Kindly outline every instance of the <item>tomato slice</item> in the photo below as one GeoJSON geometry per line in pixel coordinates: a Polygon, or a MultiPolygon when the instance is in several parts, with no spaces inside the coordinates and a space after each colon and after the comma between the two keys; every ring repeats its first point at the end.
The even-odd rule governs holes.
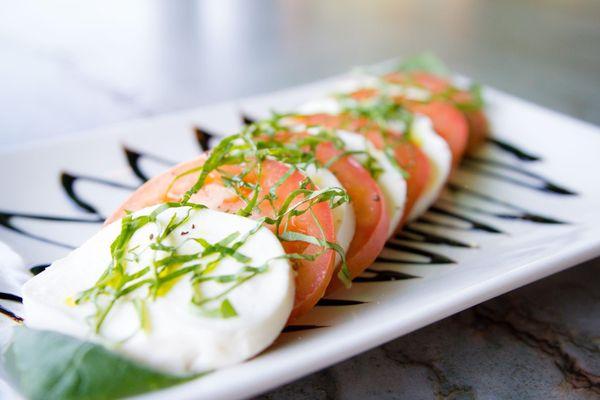
{"type": "MultiPolygon", "coordinates": [[[[352,279],[358,276],[373,263],[385,245],[390,221],[385,205],[382,191],[370,174],[353,156],[343,156],[343,150],[338,148],[331,142],[323,142],[316,146],[315,153],[317,160],[324,165],[328,165],[328,169],[335,175],[349,195],[355,216],[355,233],[346,254],[347,266],[352,279]]],[[[334,291],[342,286],[340,280],[333,278],[329,285],[328,292],[334,291]]],[[[286,140],[293,140],[304,135],[296,132],[293,136],[286,135],[286,140]]],[[[282,138],[281,134],[278,139],[282,138]]]]}
{"type": "MultiPolygon", "coordinates": [[[[489,122],[483,110],[479,109],[468,109],[463,112],[467,120],[469,133],[467,147],[466,151],[469,153],[474,151],[485,142],[486,138],[489,134],[489,122]]],[[[462,104],[468,103],[472,102],[471,93],[463,91],[457,93],[453,96],[453,100],[457,103],[462,104]]]]}
{"type": "MultiPolygon", "coordinates": [[[[442,94],[448,91],[453,88],[454,92],[450,99],[455,106],[471,102],[471,93],[461,90],[455,90],[449,81],[441,77],[422,71],[417,71],[408,75],[400,72],[396,72],[386,75],[384,78],[390,82],[401,84],[416,84],[430,91],[435,94],[442,94]]],[[[485,140],[489,133],[489,124],[487,118],[482,110],[464,110],[462,113],[466,119],[468,135],[466,147],[466,152],[471,152],[477,149],[485,140]]],[[[453,124],[458,125],[454,129],[457,131],[459,125],[464,125],[454,116],[446,116],[445,121],[438,121],[439,127],[441,129],[440,134],[445,135],[447,140],[451,140],[454,143],[455,149],[452,156],[460,150],[460,142],[457,138],[459,133],[453,131],[449,126],[453,124]]],[[[438,113],[445,113],[434,108],[428,112],[434,115],[438,113]]],[[[433,120],[433,116],[428,114],[433,120]]]]}
{"type": "Polygon", "coordinates": [[[468,126],[466,118],[456,107],[449,102],[445,101],[434,101],[423,103],[410,101],[400,100],[412,112],[423,114],[430,118],[434,129],[447,143],[452,154],[453,164],[456,167],[460,162],[465,151],[468,139],[468,126]]]}
{"type": "MultiPolygon", "coordinates": [[[[407,195],[403,218],[405,220],[417,200],[427,185],[431,172],[429,160],[419,147],[410,141],[405,139],[403,133],[393,132],[385,132],[375,123],[362,117],[358,117],[348,114],[331,115],[327,114],[314,114],[296,117],[307,125],[319,125],[334,129],[344,129],[364,135],[376,148],[382,150],[386,145],[390,145],[393,150],[396,161],[407,173],[406,181],[407,187],[407,195]]],[[[361,92],[360,97],[364,98],[365,94],[361,92]]],[[[401,230],[402,222],[397,229],[401,230]]]]}
{"type": "MultiPolygon", "coordinates": [[[[373,263],[385,245],[389,228],[389,216],[386,209],[383,194],[379,186],[366,169],[352,156],[343,156],[344,149],[337,148],[333,142],[324,141],[317,144],[314,150],[316,158],[322,165],[327,165],[328,169],[332,172],[347,192],[351,200],[356,222],[354,235],[348,249],[346,256],[347,266],[352,280],[373,263]]],[[[293,142],[309,136],[308,132],[293,132],[285,130],[276,133],[274,140],[278,142],[293,142]]],[[[342,286],[339,279],[333,278],[329,285],[328,292],[334,291],[342,286]]]]}
{"type": "MultiPolygon", "coordinates": [[[[296,272],[296,286],[294,307],[290,319],[297,317],[309,311],[324,294],[335,269],[335,252],[329,248],[325,250],[320,246],[300,241],[283,241],[282,245],[287,254],[319,255],[313,260],[291,260],[296,272]]],[[[179,201],[187,190],[192,187],[198,178],[199,172],[190,173],[175,181],[176,177],[188,171],[200,168],[206,160],[206,154],[193,160],[178,165],[148,181],[132,194],[107,221],[107,224],[123,216],[126,210],[132,211],[169,201],[179,201]]],[[[335,231],[332,211],[325,201],[312,206],[311,211],[291,218],[287,221],[287,230],[317,237],[335,243],[335,231]]],[[[193,202],[203,204],[210,208],[228,212],[235,212],[246,204],[232,189],[224,186],[218,173],[214,172],[209,175],[204,186],[189,199],[193,202]]],[[[257,218],[263,216],[274,217],[276,211],[294,190],[299,189],[306,176],[295,170],[275,189],[276,197],[272,203],[267,201],[259,202],[258,211],[251,216],[257,218]]],[[[258,198],[263,198],[288,172],[290,167],[275,160],[264,160],[262,164],[262,171],[259,178],[253,173],[247,175],[245,180],[254,183],[259,179],[261,191],[258,198]]],[[[241,171],[242,166],[226,166],[219,169],[231,176],[241,171]]]]}
{"type": "MultiPolygon", "coordinates": [[[[389,218],[385,206],[383,194],[379,186],[366,169],[353,157],[346,156],[335,161],[329,168],[345,189],[350,197],[356,219],[355,233],[346,255],[347,265],[352,279],[358,276],[373,263],[385,245],[389,228],[389,218]]],[[[323,143],[318,146],[316,153],[318,160],[322,163],[326,163],[335,157],[338,157],[341,151],[331,143],[323,143]]],[[[341,281],[337,279],[332,279],[329,285],[328,292],[333,292],[341,287],[341,281]]]]}

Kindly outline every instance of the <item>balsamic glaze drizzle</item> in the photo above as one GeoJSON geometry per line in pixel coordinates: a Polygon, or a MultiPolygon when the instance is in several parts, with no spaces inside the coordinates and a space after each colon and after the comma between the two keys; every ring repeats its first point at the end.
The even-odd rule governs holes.
{"type": "MultiPolygon", "coordinates": [[[[481,231],[494,234],[504,234],[505,232],[493,226],[476,220],[468,216],[445,209],[437,204],[429,208],[428,213],[436,214],[454,218],[461,221],[466,222],[471,225],[470,226],[469,230],[481,231]]],[[[455,226],[432,220],[425,216],[418,219],[418,221],[437,226],[456,229],[455,226]]]]}
{"type": "Polygon", "coordinates": [[[321,298],[317,304],[317,306],[321,306],[325,307],[332,306],[349,306],[356,305],[365,304],[366,302],[355,300],[333,299],[321,298]]]}
{"type": "Polygon", "coordinates": [[[426,250],[414,247],[399,243],[388,241],[385,246],[385,248],[398,251],[405,252],[425,257],[429,259],[428,261],[417,261],[410,259],[405,259],[401,257],[389,257],[391,256],[383,257],[381,256],[376,259],[377,263],[406,264],[420,264],[424,265],[437,264],[454,264],[457,262],[443,255],[426,250]]]}
{"type": "Polygon", "coordinates": [[[1,305],[0,306],[0,314],[4,315],[12,320],[17,323],[21,323],[23,322],[23,318],[17,315],[11,311],[1,305]]]}
{"type": "Polygon", "coordinates": [[[253,118],[246,114],[242,112],[241,111],[240,116],[242,121],[244,125],[250,125],[256,122],[256,119],[253,118]]]}
{"type": "Polygon", "coordinates": [[[282,333],[288,333],[301,331],[318,329],[322,328],[326,328],[329,326],[311,325],[289,325],[285,327],[284,327],[282,331],[282,333]]]}
{"type": "Polygon", "coordinates": [[[101,217],[91,218],[67,217],[63,216],[55,216],[5,211],[0,211],[0,226],[29,238],[68,249],[73,249],[74,247],[68,244],[38,235],[24,230],[18,227],[13,224],[13,219],[18,218],[57,222],[80,223],[90,223],[94,224],[101,223],[105,220],[101,217]]]}
{"type": "Polygon", "coordinates": [[[487,138],[487,142],[494,145],[498,148],[512,155],[522,161],[529,162],[540,161],[541,157],[532,154],[514,145],[496,138],[487,138]]]}
{"type": "Polygon", "coordinates": [[[210,144],[212,139],[216,136],[215,134],[211,133],[204,129],[197,126],[195,126],[194,129],[195,136],[198,143],[200,147],[203,152],[207,151],[211,148],[210,144]]]}
{"type": "Polygon", "coordinates": [[[463,248],[474,248],[478,247],[476,244],[463,242],[458,240],[435,234],[421,230],[410,225],[406,225],[399,234],[395,235],[395,239],[401,240],[422,243],[444,245],[463,248]]]}
{"type": "Polygon", "coordinates": [[[134,191],[137,187],[135,186],[100,178],[90,176],[76,175],[62,171],[60,178],[61,184],[66,194],[73,203],[81,209],[86,212],[97,215],[99,219],[105,219],[96,208],[79,196],[75,190],[75,183],[78,181],[86,181],[106,186],[129,191],[134,191]]]}
{"type": "Polygon", "coordinates": [[[4,292],[0,292],[0,300],[4,300],[16,302],[21,303],[23,302],[23,299],[19,296],[9,293],[4,292]]]}
{"type": "Polygon", "coordinates": [[[492,204],[497,204],[517,212],[517,214],[503,213],[494,212],[477,207],[460,203],[454,200],[453,201],[441,199],[442,201],[449,202],[455,206],[460,207],[465,210],[496,217],[502,219],[527,221],[535,223],[548,224],[567,224],[567,222],[533,213],[519,206],[510,203],[504,200],[497,199],[494,197],[474,190],[454,182],[447,183],[447,188],[453,192],[461,192],[492,204]]]}
{"type": "Polygon", "coordinates": [[[37,275],[42,272],[52,264],[48,263],[46,264],[40,264],[30,267],[29,271],[34,275],[37,275]]]}
{"type": "Polygon", "coordinates": [[[139,164],[141,159],[146,158],[154,161],[169,167],[175,165],[176,163],[158,156],[146,153],[141,153],[123,145],[123,150],[125,153],[127,162],[133,173],[144,183],[150,179],[142,170],[139,164]]]}
{"type": "Polygon", "coordinates": [[[401,280],[406,280],[420,278],[419,276],[409,274],[401,272],[390,270],[380,270],[371,268],[367,268],[363,274],[357,277],[352,281],[355,283],[362,283],[383,282],[387,282],[401,280]]]}
{"type": "Polygon", "coordinates": [[[481,157],[471,156],[465,156],[460,167],[470,171],[519,186],[532,189],[543,192],[560,195],[576,195],[576,193],[552,182],[540,175],[510,164],[495,160],[481,157]],[[509,176],[496,171],[511,171],[519,175],[528,177],[536,183],[532,183],[509,176]]]}
{"type": "MultiPolygon", "coordinates": [[[[0,306],[0,314],[1,314],[11,319],[15,322],[20,323],[23,321],[23,318],[17,315],[13,312],[1,305],[0,306]]],[[[12,301],[13,302],[22,303],[23,299],[19,296],[10,293],[0,292],[0,300],[12,301]]]]}

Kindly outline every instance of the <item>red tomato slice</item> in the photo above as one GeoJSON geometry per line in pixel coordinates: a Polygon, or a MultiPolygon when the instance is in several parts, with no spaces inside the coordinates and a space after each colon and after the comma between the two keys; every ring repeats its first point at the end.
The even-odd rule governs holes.
{"type": "MultiPolygon", "coordinates": [[[[396,161],[407,173],[406,184],[407,182],[407,195],[404,212],[404,219],[408,216],[412,208],[427,184],[431,172],[429,160],[425,154],[413,143],[405,139],[401,133],[388,132],[386,135],[379,126],[368,119],[355,117],[348,114],[333,115],[323,114],[316,114],[298,117],[302,122],[308,125],[321,125],[329,128],[344,129],[362,134],[378,149],[383,149],[387,143],[393,148],[396,161]]],[[[402,228],[402,222],[397,229],[402,228]]],[[[360,96],[364,98],[362,92],[360,96]]]]}
{"type": "Polygon", "coordinates": [[[445,101],[433,101],[426,103],[412,102],[400,100],[405,104],[410,111],[422,114],[428,116],[431,120],[434,129],[449,145],[453,160],[453,165],[457,166],[460,162],[465,151],[468,139],[468,126],[466,118],[461,111],[449,102],[445,101]]]}
{"type": "MultiPolygon", "coordinates": [[[[469,134],[466,152],[474,152],[478,147],[484,143],[486,138],[489,134],[489,125],[488,120],[483,110],[479,109],[480,110],[465,110],[463,112],[467,120],[469,134]]],[[[471,94],[468,92],[462,91],[457,93],[453,96],[453,100],[457,103],[468,103],[472,101],[471,94]]]]}
{"type": "MultiPolygon", "coordinates": [[[[373,263],[383,248],[387,239],[387,234],[389,227],[389,218],[383,199],[383,194],[379,186],[366,169],[354,157],[346,156],[336,160],[329,168],[349,194],[354,211],[356,224],[355,233],[346,255],[347,264],[352,280],[359,275],[373,263]]],[[[316,157],[323,165],[339,156],[343,152],[331,143],[320,143],[316,149],[316,157]]],[[[341,287],[341,280],[333,278],[329,285],[328,292],[332,292],[341,287]]]]}
{"type": "MultiPolygon", "coordinates": [[[[356,222],[354,235],[346,254],[346,262],[352,279],[356,277],[372,264],[383,248],[387,239],[387,234],[389,227],[389,216],[385,207],[382,191],[370,174],[354,157],[348,156],[341,157],[343,150],[338,148],[331,142],[320,142],[315,149],[315,156],[321,164],[328,165],[328,169],[334,174],[348,194],[352,204],[356,222]],[[335,159],[331,165],[328,164],[335,159]]],[[[279,142],[290,142],[308,136],[308,133],[283,131],[276,134],[275,140],[279,142]]],[[[329,284],[328,292],[334,291],[341,287],[341,281],[334,277],[329,284]]]]}
{"type": "MultiPolygon", "coordinates": [[[[452,88],[449,81],[441,77],[425,72],[414,72],[409,75],[399,72],[395,72],[385,76],[385,79],[391,82],[401,84],[408,84],[413,83],[423,87],[435,94],[442,94],[452,88]]],[[[468,137],[466,147],[466,152],[472,152],[485,141],[485,139],[489,133],[489,126],[487,118],[482,110],[466,110],[462,112],[467,121],[468,137]]],[[[455,105],[472,101],[470,92],[459,90],[452,96],[451,100],[455,105]]],[[[449,128],[444,127],[445,124],[451,124],[451,122],[439,122],[441,128],[443,128],[449,138],[455,134],[450,135],[449,128]]],[[[460,142],[455,143],[457,154],[459,150],[460,142]]],[[[448,117],[447,120],[458,119],[455,117],[448,117]]],[[[439,113],[439,110],[433,110],[432,113],[439,113]]],[[[453,123],[460,125],[459,121],[453,123]]],[[[443,135],[444,131],[439,133],[443,135]]]]}
{"type": "MultiPolygon", "coordinates": [[[[150,180],[129,197],[107,221],[109,223],[123,216],[126,209],[132,211],[169,201],[179,201],[183,195],[196,182],[199,172],[192,173],[179,179],[173,184],[175,178],[185,172],[201,167],[207,158],[203,155],[196,159],[178,165],[150,180]]],[[[335,251],[328,249],[313,260],[292,260],[296,273],[296,286],[294,307],[290,319],[297,317],[309,311],[324,294],[334,272],[335,251]]],[[[335,232],[332,212],[327,203],[323,202],[314,205],[311,213],[306,213],[290,218],[287,225],[288,230],[324,239],[335,243],[335,232]]],[[[210,208],[228,212],[236,212],[246,203],[230,189],[223,186],[218,173],[214,172],[209,175],[204,187],[191,197],[190,201],[203,204],[210,208]]],[[[288,172],[290,167],[277,161],[265,160],[262,164],[262,172],[260,180],[261,198],[288,172]]],[[[306,176],[295,170],[276,190],[276,198],[273,202],[275,208],[279,208],[291,192],[299,188],[306,176]]],[[[281,242],[287,254],[294,253],[309,255],[314,255],[323,251],[322,247],[304,242],[281,242]]],[[[255,217],[266,216],[273,217],[275,211],[269,202],[263,200],[258,207],[260,211],[255,217]]],[[[239,166],[227,166],[221,168],[229,173],[234,174],[243,168],[239,166]]],[[[256,175],[249,174],[247,178],[249,182],[257,180],[256,175]]]]}

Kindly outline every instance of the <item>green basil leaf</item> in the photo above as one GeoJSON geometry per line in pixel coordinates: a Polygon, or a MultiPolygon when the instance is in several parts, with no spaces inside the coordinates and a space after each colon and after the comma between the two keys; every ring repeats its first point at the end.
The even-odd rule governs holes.
{"type": "Polygon", "coordinates": [[[430,52],[424,52],[426,53],[419,54],[404,61],[398,66],[398,70],[409,72],[420,71],[429,72],[441,76],[449,76],[449,70],[442,61],[430,52]]]}
{"type": "Polygon", "coordinates": [[[68,400],[72,399],[101,400],[125,397],[163,388],[188,381],[199,376],[178,376],[170,375],[151,369],[110,351],[98,344],[81,340],[55,332],[16,327],[12,341],[7,348],[2,359],[4,368],[25,396],[33,400],[42,399],[55,399],[68,400]]]}

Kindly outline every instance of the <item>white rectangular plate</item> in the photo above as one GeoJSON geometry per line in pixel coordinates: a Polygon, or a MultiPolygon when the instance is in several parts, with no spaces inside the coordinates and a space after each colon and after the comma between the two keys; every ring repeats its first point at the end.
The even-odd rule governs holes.
{"type": "MultiPolygon", "coordinates": [[[[411,225],[403,236],[390,242],[379,261],[355,283],[350,291],[342,291],[322,303],[278,339],[268,351],[250,361],[173,388],[141,397],[148,399],[172,398],[185,399],[233,399],[251,396],[330,365],[485,300],[600,254],[600,178],[600,129],[593,127],[488,88],[486,92],[494,138],[510,143],[536,157],[527,157],[490,142],[475,157],[468,158],[452,180],[455,190],[446,191],[434,209],[411,225]]],[[[99,229],[102,219],[147,177],[154,175],[172,163],[192,158],[201,152],[194,126],[217,135],[231,133],[241,126],[240,111],[255,117],[265,115],[272,109],[284,111],[331,90],[337,79],[331,79],[314,84],[238,102],[226,103],[175,114],[140,120],[29,148],[0,153],[0,241],[4,241],[24,257],[28,268],[49,262],[67,253],[69,246],[77,246],[99,229]]],[[[18,293],[18,285],[29,275],[6,270],[0,272],[0,291],[18,293]]],[[[3,307],[19,314],[19,303],[0,301],[3,307]]],[[[0,328],[5,334],[10,321],[2,317],[0,328]]]]}

